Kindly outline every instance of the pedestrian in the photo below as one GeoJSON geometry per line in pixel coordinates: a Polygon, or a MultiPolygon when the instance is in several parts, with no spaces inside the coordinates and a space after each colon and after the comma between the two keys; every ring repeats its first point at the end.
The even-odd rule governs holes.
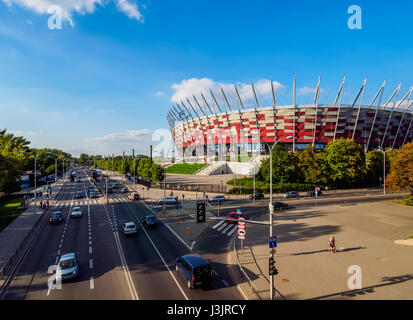
{"type": "Polygon", "coordinates": [[[336,247],[335,236],[333,235],[331,235],[329,241],[329,251],[335,253],[336,253],[336,247]]]}
{"type": "Polygon", "coordinates": [[[172,198],[173,195],[173,191],[171,190],[170,195],[172,198]]]}
{"type": "Polygon", "coordinates": [[[40,201],[40,206],[41,210],[43,207],[43,203],[44,202],[40,201]]]}
{"type": "Polygon", "coordinates": [[[328,186],[326,186],[325,189],[326,192],[328,192],[328,186]]]}

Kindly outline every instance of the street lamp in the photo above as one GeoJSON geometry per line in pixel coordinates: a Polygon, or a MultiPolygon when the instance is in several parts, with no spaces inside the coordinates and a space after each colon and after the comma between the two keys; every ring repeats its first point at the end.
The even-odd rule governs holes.
{"type": "Polygon", "coordinates": [[[383,152],[384,161],[383,162],[383,183],[384,195],[386,195],[386,153],[393,150],[393,148],[391,148],[387,150],[377,149],[378,151],[383,152]]]}
{"type": "MultiPolygon", "coordinates": [[[[293,136],[288,136],[288,137],[280,139],[274,142],[274,144],[270,147],[267,142],[265,142],[270,151],[270,201],[269,205],[270,217],[270,229],[269,234],[270,238],[273,237],[273,215],[274,209],[272,203],[273,203],[273,199],[272,172],[272,166],[273,150],[276,145],[281,141],[291,139],[293,139],[293,136]]],[[[274,283],[273,275],[271,275],[270,278],[270,300],[273,300],[273,287],[274,289],[273,281],[274,283]]],[[[274,257],[271,253],[270,258],[274,257]]]]}
{"type": "MultiPolygon", "coordinates": [[[[57,183],[57,163],[58,159],[59,158],[48,155],[48,157],[54,159],[55,161],[55,183],[57,183]]],[[[45,154],[52,154],[52,152],[48,152],[45,154]]]]}
{"type": "Polygon", "coordinates": [[[34,178],[35,188],[34,194],[35,204],[36,206],[37,196],[37,155],[30,153],[22,151],[19,151],[19,152],[24,154],[33,156],[35,160],[34,178]]]}

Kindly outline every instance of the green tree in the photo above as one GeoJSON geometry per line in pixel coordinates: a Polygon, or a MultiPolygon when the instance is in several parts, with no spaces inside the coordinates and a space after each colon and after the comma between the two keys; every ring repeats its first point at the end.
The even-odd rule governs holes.
{"type": "Polygon", "coordinates": [[[408,143],[403,146],[396,156],[392,159],[391,168],[391,173],[387,176],[386,183],[390,190],[396,192],[404,189],[408,189],[413,196],[413,143],[408,143]]]}
{"type": "Polygon", "coordinates": [[[327,177],[324,171],[325,167],[324,158],[324,153],[321,151],[317,151],[315,147],[310,144],[307,148],[302,151],[294,153],[297,160],[299,171],[302,178],[303,182],[314,185],[325,185],[327,182],[327,177]]]}
{"type": "MultiPolygon", "coordinates": [[[[272,179],[274,184],[290,182],[296,180],[297,176],[297,168],[295,159],[291,153],[289,153],[287,149],[281,145],[275,145],[273,152],[273,166],[272,179]]],[[[257,178],[261,181],[269,181],[270,177],[270,158],[268,158],[264,160],[263,159],[261,167],[258,173],[257,178]]]]}

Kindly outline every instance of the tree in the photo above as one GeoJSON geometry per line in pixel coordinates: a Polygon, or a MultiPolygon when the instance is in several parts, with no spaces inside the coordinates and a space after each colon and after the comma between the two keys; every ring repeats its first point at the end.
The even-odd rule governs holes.
{"type": "MultiPolygon", "coordinates": [[[[291,153],[289,153],[287,149],[281,145],[275,145],[273,152],[273,167],[272,178],[274,184],[290,182],[297,180],[297,172],[296,163],[295,159],[291,153]]],[[[262,161],[262,164],[257,178],[261,181],[269,181],[270,173],[270,158],[269,158],[262,161]]]]}
{"type": "Polygon", "coordinates": [[[395,192],[399,191],[403,189],[408,189],[413,196],[413,143],[408,143],[403,146],[396,156],[392,159],[391,168],[391,173],[387,177],[386,181],[386,185],[390,188],[391,191],[395,192]]]}
{"type": "Polygon", "coordinates": [[[324,154],[321,152],[316,150],[315,146],[309,145],[306,149],[300,152],[295,153],[297,160],[299,171],[302,178],[303,182],[314,185],[324,184],[327,182],[327,178],[324,172],[325,165],[324,162],[324,154]]]}
{"type": "Polygon", "coordinates": [[[351,139],[339,139],[326,145],[325,154],[324,158],[326,166],[326,173],[331,183],[337,186],[346,187],[358,185],[359,187],[367,172],[366,169],[365,156],[364,151],[361,145],[357,144],[351,139]]]}

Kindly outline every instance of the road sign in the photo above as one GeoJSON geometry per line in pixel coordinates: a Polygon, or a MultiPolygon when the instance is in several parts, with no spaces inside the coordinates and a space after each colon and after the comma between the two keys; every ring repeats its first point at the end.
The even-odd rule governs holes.
{"type": "Polygon", "coordinates": [[[242,217],[241,216],[238,220],[238,228],[237,232],[238,234],[238,238],[244,240],[246,235],[246,227],[245,229],[246,222],[245,224],[246,219],[242,217]]]}
{"type": "Polygon", "coordinates": [[[237,209],[236,212],[237,215],[241,215],[242,213],[241,209],[237,209]]]}
{"type": "Polygon", "coordinates": [[[269,242],[269,246],[270,248],[274,248],[278,246],[277,245],[276,236],[272,236],[271,238],[270,236],[269,242]]]}

